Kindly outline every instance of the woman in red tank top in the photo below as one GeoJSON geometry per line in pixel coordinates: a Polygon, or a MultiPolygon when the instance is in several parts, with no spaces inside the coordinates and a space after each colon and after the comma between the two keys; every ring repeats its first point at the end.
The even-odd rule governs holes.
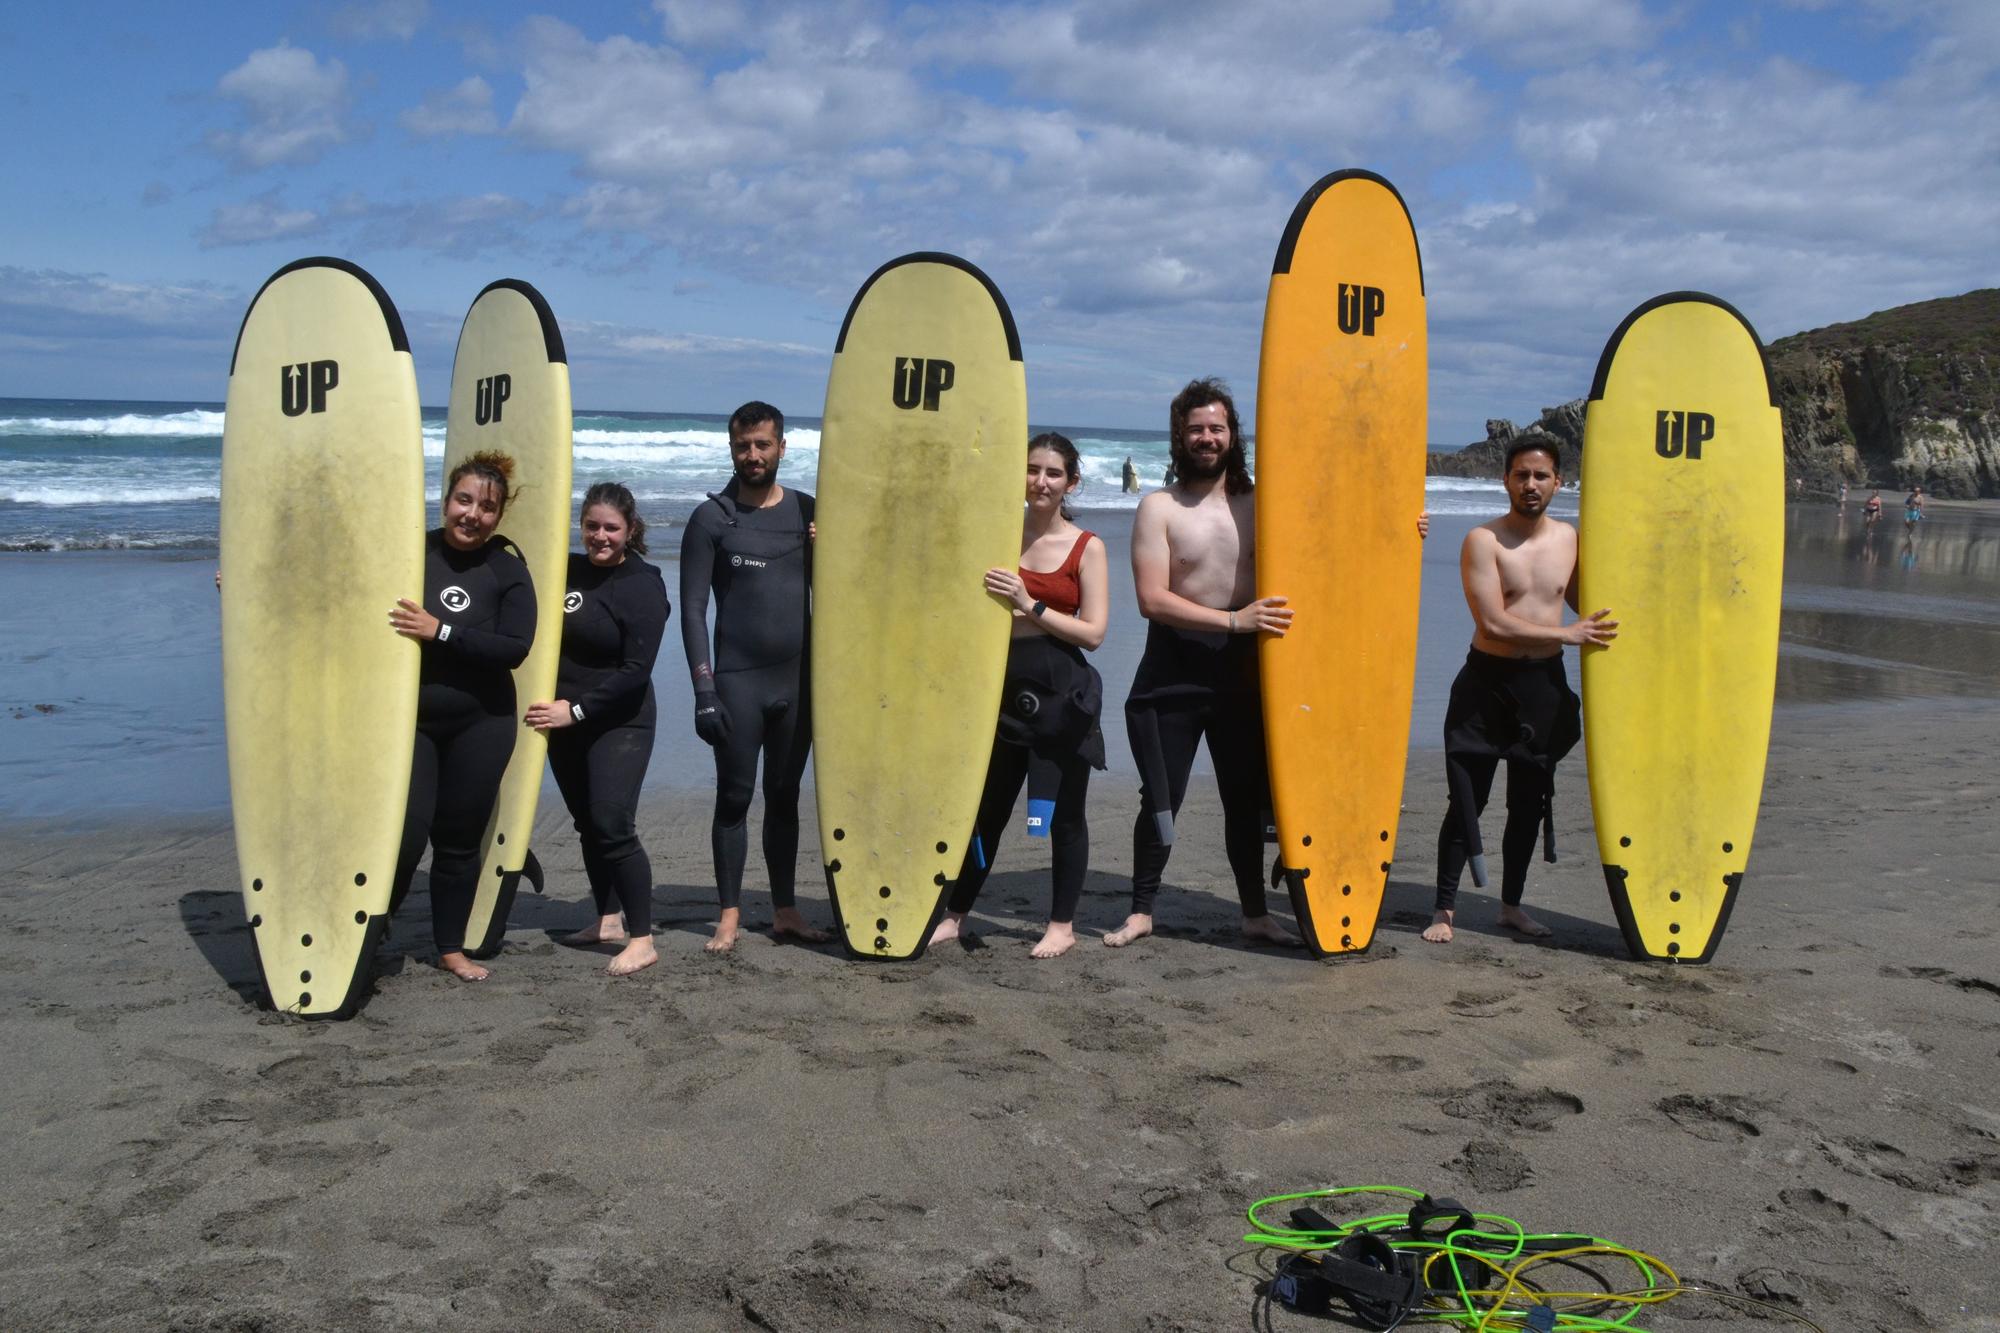
{"type": "MultiPolygon", "coordinates": [[[[964,922],[992,866],[995,848],[1025,781],[1029,788],[1029,831],[1051,837],[1054,888],[1048,926],[1031,956],[1050,959],[1068,951],[1074,943],[1073,917],[1087,869],[1088,843],[1085,803],[1090,769],[1104,767],[1103,746],[1093,712],[1055,741],[1020,742],[1029,725],[1022,721],[1022,680],[1061,677],[1073,683],[1086,676],[1102,690],[1082,654],[1101,645],[1109,619],[1107,554],[1102,540],[1073,523],[1064,500],[1081,482],[1080,459],[1072,442],[1050,432],[1030,441],[1026,473],[1026,507],[1019,569],[992,568],[985,575],[986,590],[1013,606],[1008,692],[988,769],[972,846],[951,893],[947,915],[932,933],[931,944],[961,937],[964,922]]],[[[1034,720],[1040,708],[1069,706],[1058,699],[1024,714],[1034,720]]]]}

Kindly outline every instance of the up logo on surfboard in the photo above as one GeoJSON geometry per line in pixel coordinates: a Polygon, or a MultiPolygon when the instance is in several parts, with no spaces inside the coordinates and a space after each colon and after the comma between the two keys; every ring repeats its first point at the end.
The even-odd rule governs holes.
{"type": "Polygon", "coordinates": [[[1374,337],[1376,321],[1386,310],[1386,296],[1384,290],[1378,287],[1343,282],[1338,284],[1337,301],[1337,325],[1342,333],[1374,337]]]}
{"type": "Polygon", "coordinates": [[[481,426],[500,423],[503,413],[504,403],[511,395],[512,376],[504,372],[477,379],[475,387],[475,423],[481,426]]]}
{"type": "Polygon", "coordinates": [[[281,410],[285,416],[294,417],[310,412],[317,413],[326,411],[328,394],[339,385],[339,368],[337,360],[323,359],[309,362],[287,364],[281,367],[281,410]]]}
{"type": "Polygon", "coordinates": [[[897,409],[939,411],[940,397],[954,386],[957,369],[953,362],[939,358],[898,357],[895,360],[892,400],[897,409]]]}
{"type": "Polygon", "coordinates": [[[1684,457],[1691,461],[1700,461],[1704,442],[1714,439],[1716,424],[1713,414],[1691,411],[1671,411],[1662,409],[1656,412],[1655,451],[1660,457],[1670,459],[1684,457]]]}
{"type": "Polygon", "coordinates": [[[444,609],[455,614],[465,611],[469,607],[471,600],[470,595],[462,588],[455,585],[444,588],[440,594],[439,600],[444,609]]]}

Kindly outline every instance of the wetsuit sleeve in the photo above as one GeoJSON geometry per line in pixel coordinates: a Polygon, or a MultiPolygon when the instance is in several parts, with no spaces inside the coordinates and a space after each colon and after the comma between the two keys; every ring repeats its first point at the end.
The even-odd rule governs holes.
{"type": "Polygon", "coordinates": [[[707,667],[712,674],[712,653],[708,627],[708,611],[717,541],[704,517],[709,507],[706,503],[690,517],[684,532],[680,562],[680,593],[683,619],[681,632],[688,668],[696,687],[704,686],[709,676],[700,669],[707,667]]]}
{"type": "Polygon", "coordinates": [[[661,574],[649,564],[638,576],[626,578],[619,583],[612,609],[621,631],[620,660],[618,666],[569,703],[581,709],[585,718],[641,698],[649,684],[671,610],[661,574]]]}
{"type": "Polygon", "coordinates": [[[489,626],[484,627],[467,624],[451,624],[449,634],[441,636],[436,644],[452,659],[461,662],[510,670],[521,664],[532,647],[538,619],[533,586],[524,564],[510,557],[504,564],[494,561],[499,606],[489,626]]]}

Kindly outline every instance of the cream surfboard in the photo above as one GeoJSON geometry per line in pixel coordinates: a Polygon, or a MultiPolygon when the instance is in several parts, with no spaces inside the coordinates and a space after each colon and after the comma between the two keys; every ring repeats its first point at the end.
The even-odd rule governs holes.
{"type": "Polygon", "coordinates": [[[1580,516],[1580,607],[1608,609],[1621,626],[1614,643],[1584,651],[1582,675],[1589,780],[1600,855],[1620,928],[1635,957],[1707,962],[1721,940],[1745,872],[1761,798],[1776,675],[1784,529],[1782,430],[1759,338],[1738,311],[1710,295],[1681,291],[1646,302],[1625,319],[1603,349],[1587,408],[1580,516]]]}
{"type": "Polygon", "coordinates": [[[1260,360],[1256,437],[1256,553],[1258,594],[1290,598],[1298,619],[1283,638],[1265,636],[1259,650],[1268,761],[1282,870],[1305,940],[1320,955],[1363,951],[1372,941],[1394,852],[1409,735],[1420,605],[1421,541],[1414,525],[1424,503],[1427,406],[1427,316],[1419,246],[1406,207],[1392,185],[1370,172],[1349,170],[1324,177],[1301,198],[1282,237],[1270,283],[1260,360]]]}
{"type": "Polygon", "coordinates": [[[818,815],[827,880],[843,942],[858,957],[905,960],[921,953],[944,891],[964,862],[996,724],[1009,638],[1009,609],[982,587],[985,569],[1018,563],[1027,429],[1025,385],[1019,338],[1009,309],[995,285],[977,267],[950,255],[920,252],[889,262],[870,277],[853,300],[835,348],[822,427],[813,568],[812,699],[818,815]]]}
{"type": "MultiPolygon", "coordinates": [[[[475,452],[498,450],[515,462],[509,500],[499,530],[527,565],[536,593],[538,631],[529,655],[513,672],[517,717],[533,703],[554,698],[572,528],[572,407],[566,354],[560,330],[546,299],[527,282],[507,278],[486,286],[471,306],[461,331],[453,369],[443,475],[475,452]]],[[[523,877],[539,892],[543,873],[528,844],[544,775],[546,737],[522,723],[482,845],[481,872],[466,931],[467,954],[490,958],[501,946],[512,901],[523,877]]]]}
{"type": "Polygon", "coordinates": [[[404,816],[415,725],[419,649],[389,629],[388,613],[398,598],[422,596],[424,515],[421,423],[415,376],[402,322],[386,293],[370,275],[344,260],[314,257],[280,269],[254,298],[239,332],[229,380],[223,450],[220,531],[223,675],[233,818],[246,911],[268,994],[277,1009],[317,1017],[348,1015],[366,989],[373,950],[385,920],[404,816]]]}

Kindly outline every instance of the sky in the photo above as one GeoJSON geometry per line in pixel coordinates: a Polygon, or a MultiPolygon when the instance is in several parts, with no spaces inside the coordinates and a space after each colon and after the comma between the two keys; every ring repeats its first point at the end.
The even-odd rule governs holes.
{"type": "Polygon", "coordinates": [[[2000,3],[1984,0],[1257,0],[1230,7],[1176,0],[990,4],[645,0],[541,6],[502,0],[287,0],[180,7],[108,2],[9,6],[0,21],[0,116],[8,200],[0,206],[0,395],[220,401],[245,305],[272,271],[307,254],[348,257],[381,280],[409,326],[424,402],[442,406],[464,309],[489,280],[521,277],[545,293],[564,329],[579,408],[725,412],[752,396],[816,417],[840,319],[859,284],[883,261],[914,250],[948,250],[980,264],[1005,294],[1021,328],[1034,422],[1163,430],[1168,399],[1191,375],[1221,374],[1253,412],[1260,323],[1272,256],[1297,197],[1326,172],[1360,166],[1387,176],[1408,201],[1425,263],[1431,338],[1431,442],[1450,448],[1584,394],[1602,344],[1628,310],[1662,291],[1704,289],[1736,304],[1766,339],[2000,281],[2000,3]]]}

